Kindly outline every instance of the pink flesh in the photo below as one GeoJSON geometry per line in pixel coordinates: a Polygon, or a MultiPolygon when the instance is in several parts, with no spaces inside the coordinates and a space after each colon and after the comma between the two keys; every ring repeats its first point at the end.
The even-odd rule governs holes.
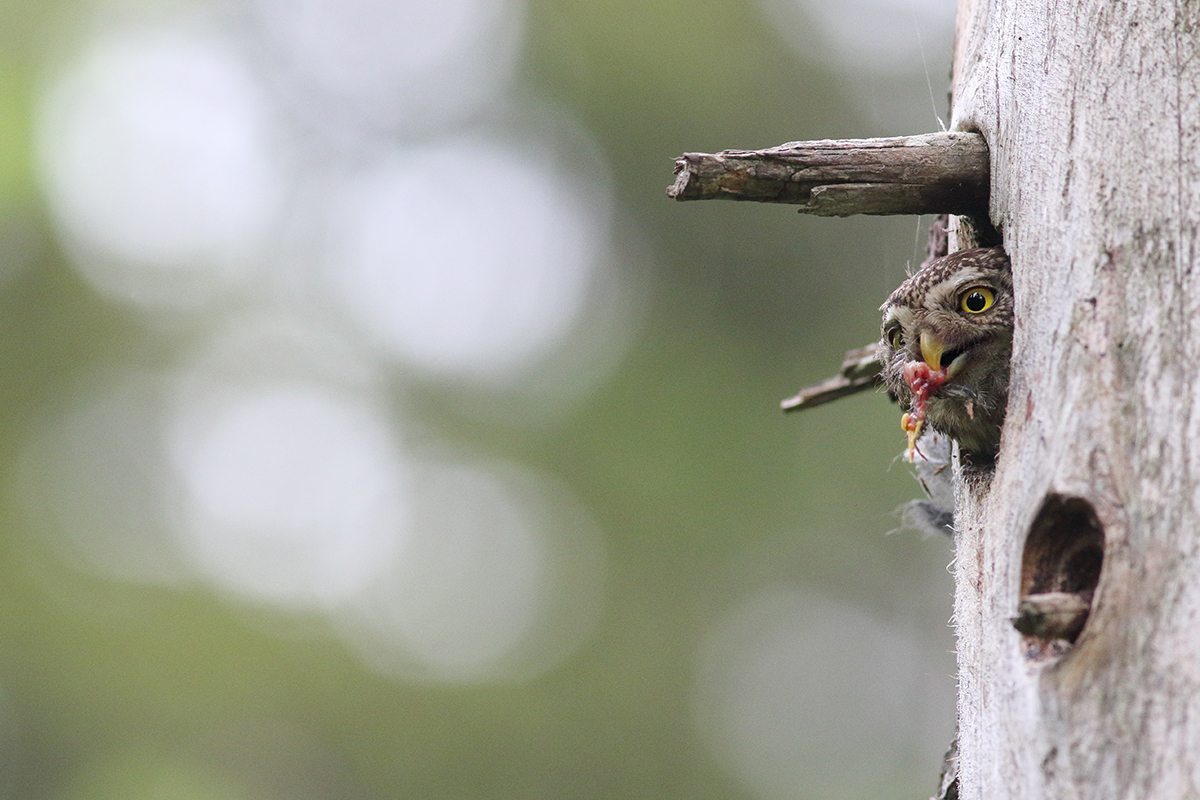
{"type": "Polygon", "coordinates": [[[940,388],[946,380],[946,369],[934,371],[924,361],[913,361],[905,364],[903,371],[904,377],[913,395],[911,412],[905,417],[904,428],[908,435],[908,459],[912,460],[915,449],[915,443],[919,435],[926,416],[926,405],[928,398],[940,388]]]}

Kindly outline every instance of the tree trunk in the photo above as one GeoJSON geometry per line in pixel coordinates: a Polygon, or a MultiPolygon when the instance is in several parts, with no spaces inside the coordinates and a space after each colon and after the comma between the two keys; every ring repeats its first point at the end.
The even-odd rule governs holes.
{"type": "Polygon", "coordinates": [[[992,151],[990,214],[1013,261],[1017,314],[1011,388],[1000,458],[990,478],[959,470],[956,618],[960,675],[959,792],[964,799],[1174,798],[1200,796],[1200,408],[1200,273],[1196,246],[1200,218],[1200,3],[1195,0],[960,0],[952,127],[982,132],[992,151]],[[1012,623],[1024,595],[1063,591],[1092,601],[1086,624],[1076,639],[1021,634],[1012,623]]]}

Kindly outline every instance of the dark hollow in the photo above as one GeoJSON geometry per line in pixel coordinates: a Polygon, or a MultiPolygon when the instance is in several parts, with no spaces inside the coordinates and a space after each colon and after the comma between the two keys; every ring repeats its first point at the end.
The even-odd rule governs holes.
{"type": "MultiPolygon", "coordinates": [[[[1021,598],[1055,592],[1070,593],[1082,596],[1089,604],[1099,581],[1103,563],[1105,542],[1103,527],[1092,505],[1086,499],[1050,493],[1044,501],[1030,528],[1022,558],[1021,598]]],[[[1073,641],[1078,634],[1077,630],[1068,640],[1073,641]]]]}

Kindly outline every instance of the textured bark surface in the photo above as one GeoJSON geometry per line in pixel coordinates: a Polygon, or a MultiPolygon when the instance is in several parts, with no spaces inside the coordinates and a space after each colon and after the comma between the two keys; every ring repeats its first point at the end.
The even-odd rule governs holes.
{"type": "Polygon", "coordinates": [[[1200,274],[1197,256],[1200,203],[1200,3],[1190,0],[1056,0],[1043,4],[1009,0],[962,0],[955,68],[953,128],[982,132],[992,149],[990,213],[1013,263],[1017,318],[1009,408],[999,461],[993,477],[960,473],[956,570],[960,676],[959,795],[970,800],[1200,797],[1200,362],[1200,274]],[[1024,591],[1076,591],[1096,546],[1103,546],[1103,565],[1086,624],[1074,644],[1037,648],[1012,627],[1024,591]],[[1024,550],[1029,547],[1058,547],[1065,566],[1024,550]],[[1075,536],[1082,543],[1073,556],[1059,544],[1075,536]],[[1036,587],[1038,568],[1052,577],[1036,587]]]}
{"type": "Polygon", "coordinates": [[[798,204],[801,212],[824,216],[844,216],[859,214],[985,213],[988,193],[988,152],[984,140],[977,134],[953,132],[889,138],[795,142],[764,150],[750,151],[729,150],[716,154],[687,153],[676,162],[676,181],[668,190],[668,196],[678,200],[724,199],[798,204]]]}

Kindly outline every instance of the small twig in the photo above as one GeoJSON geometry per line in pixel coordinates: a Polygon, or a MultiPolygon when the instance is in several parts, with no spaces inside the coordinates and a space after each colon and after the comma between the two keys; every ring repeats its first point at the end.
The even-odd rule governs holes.
{"type": "Polygon", "coordinates": [[[726,151],[716,154],[686,153],[676,163],[676,181],[666,192],[676,200],[722,199],[797,204],[801,212],[824,216],[846,216],[854,214],[986,214],[989,189],[989,156],[985,141],[978,133],[944,132],[905,137],[795,142],[759,151],[726,151]]]}
{"type": "Polygon", "coordinates": [[[796,395],[781,402],[781,407],[786,412],[804,410],[866,390],[877,387],[881,366],[876,357],[876,345],[872,344],[848,351],[845,355],[839,374],[818,384],[802,390],[796,395]]]}

